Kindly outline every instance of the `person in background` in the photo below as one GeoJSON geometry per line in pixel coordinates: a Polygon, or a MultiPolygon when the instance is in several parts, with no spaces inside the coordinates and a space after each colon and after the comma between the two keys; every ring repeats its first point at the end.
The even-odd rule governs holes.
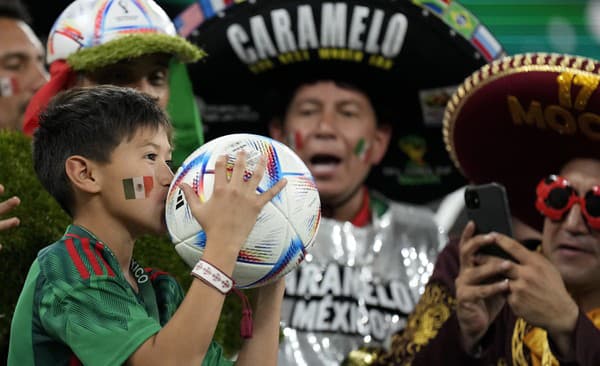
{"type": "Polygon", "coordinates": [[[34,93],[46,82],[48,77],[44,64],[44,51],[41,43],[29,25],[30,17],[22,4],[15,0],[0,0],[0,129],[21,130],[21,124],[26,107],[34,93]]]}
{"type": "MultiPolygon", "coordinates": [[[[196,94],[202,99],[207,138],[235,132],[256,132],[269,135],[291,147],[311,171],[321,198],[322,217],[315,241],[301,267],[286,275],[286,292],[282,314],[283,335],[279,356],[279,365],[320,365],[361,364],[371,362],[393,333],[405,327],[407,318],[421,295],[438,253],[447,241],[427,207],[409,202],[428,201],[447,192],[452,164],[444,150],[440,132],[441,118],[448,91],[489,59],[502,54],[500,45],[484,52],[461,33],[426,6],[410,2],[341,1],[334,3],[307,0],[281,1],[260,0],[233,5],[200,26],[192,40],[203,47],[209,56],[190,67],[192,78],[197,85],[196,94]],[[444,59],[444,66],[431,62],[444,59]],[[435,155],[438,146],[443,154],[435,155]]],[[[464,8],[456,13],[476,21],[464,8]]],[[[440,8],[450,16],[456,9],[440,8]]]]}
{"type": "MultiPolygon", "coordinates": [[[[25,109],[34,92],[47,81],[47,73],[44,67],[44,53],[41,43],[30,27],[30,17],[25,8],[21,3],[15,0],[0,0],[0,129],[21,131],[21,123],[25,109]]],[[[21,203],[19,197],[15,196],[0,202],[0,215],[5,215],[21,203]]],[[[0,230],[6,230],[19,225],[20,221],[17,217],[0,219],[0,230]]],[[[4,194],[6,188],[0,184],[0,195],[4,194]]]]}
{"type": "Polygon", "coordinates": [[[599,61],[576,56],[538,53],[513,55],[476,72],[461,85],[462,94],[455,95],[448,106],[444,124],[449,154],[468,179],[477,184],[495,182],[505,185],[513,216],[542,234],[536,245],[528,247],[522,232],[510,237],[497,233],[477,233],[473,222],[467,224],[459,241],[452,242],[440,253],[425,293],[410,316],[408,328],[394,336],[390,352],[380,357],[377,365],[388,365],[596,365],[600,364],[600,287],[597,282],[600,271],[600,146],[597,125],[600,120],[599,61]],[[511,256],[512,260],[483,254],[478,251],[485,245],[496,245],[511,256]]]}
{"type": "Polygon", "coordinates": [[[164,11],[152,0],[101,1],[91,0],[76,0],[63,10],[51,29],[46,46],[47,52],[46,60],[50,67],[51,80],[36,93],[27,109],[23,123],[24,132],[31,136],[38,126],[37,115],[57,92],[76,86],[85,86],[107,84],[132,87],[151,95],[161,107],[166,109],[174,125],[174,163],[177,167],[189,154],[203,143],[202,127],[185,64],[197,61],[204,56],[204,52],[176,34],[175,27],[164,11]]]}

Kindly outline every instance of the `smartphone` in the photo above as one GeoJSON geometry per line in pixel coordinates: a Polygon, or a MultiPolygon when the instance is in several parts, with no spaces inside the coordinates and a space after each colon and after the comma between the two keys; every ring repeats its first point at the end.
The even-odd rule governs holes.
{"type": "MultiPolygon", "coordinates": [[[[512,223],[508,201],[505,188],[501,184],[493,182],[488,184],[467,186],[464,195],[467,217],[475,223],[476,229],[476,234],[483,234],[494,231],[512,237],[512,223]]],[[[496,244],[491,244],[483,247],[479,250],[479,253],[487,254],[509,259],[514,261],[514,258],[507,253],[496,244]]]]}

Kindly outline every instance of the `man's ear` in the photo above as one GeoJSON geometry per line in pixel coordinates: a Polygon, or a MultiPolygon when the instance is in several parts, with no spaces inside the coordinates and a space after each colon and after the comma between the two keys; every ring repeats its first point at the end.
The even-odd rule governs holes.
{"type": "Polygon", "coordinates": [[[68,157],[65,163],[66,174],[72,185],[83,192],[94,193],[98,192],[100,189],[99,185],[95,176],[96,171],[94,162],[81,156],[76,155],[68,157]]]}
{"type": "Polygon", "coordinates": [[[371,156],[371,163],[375,165],[380,163],[384,156],[388,148],[389,144],[392,134],[392,127],[388,124],[380,124],[376,129],[372,148],[370,156],[371,156]]]}
{"type": "Polygon", "coordinates": [[[283,125],[282,121],[278,118],[274,118],[270,121],[269,126],[269,133],[270,137],[280,142],[285,143],[285,138],[283,129],[283,125]]]}

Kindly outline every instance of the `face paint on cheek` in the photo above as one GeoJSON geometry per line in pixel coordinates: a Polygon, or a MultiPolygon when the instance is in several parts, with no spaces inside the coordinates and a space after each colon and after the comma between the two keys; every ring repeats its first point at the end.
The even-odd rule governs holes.
{"type": "Polygon", "coordinates": [[[133,199],[144,199],[148,197],[153,187],[153,177],[149,176],[138,176],[140,177],[135,177],[123,179],[123,186],[126,200],[133,199]]]}
{"type": "Polygon", "coordinates": [[[12,96],[18,93],[19,91],[19,87],[17,79],[13,77],[0,77],[0,97],[7,97],[12,96]]]}
{"type": "Polygon", "coordinates": [[[301,150],[303,147],[303,141],[301,133],[299,131],[295,131],[293,132],[288,134],[286,138],[286,142],[287,144],[292,150],[297,151],[301,150]]]}
{"type": "Polygon", "coordinates": [[[368,142],[363,138],[361,138],[356,145],[354,149],[354,154],[363,162],[364,162],[368,161],[370,153],[370,146],[368,142]]]}

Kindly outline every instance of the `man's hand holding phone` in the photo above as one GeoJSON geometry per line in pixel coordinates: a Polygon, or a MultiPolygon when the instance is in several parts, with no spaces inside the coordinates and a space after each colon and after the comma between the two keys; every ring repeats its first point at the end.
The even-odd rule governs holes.
{"type": "Polygon", "coordinates": [[[545,329],[558,347],[568,349],[564,344],[568,344],[578,315],[578,307],[567,291],[558,271],[552,263],[539,252],[529,250],[517,241],[497,232],[475,235],[475,225],[471,220],[464,229],[459,246],[459,274],[455,281],[457,305],[456,312],[461,334],[461,342],[466,352],[473,354],[493,322],[503,307],[507,304],[515,315],[523,318],[530,324],[545,329]],[[481,249],[492,244],[497,246],[514,259],[510,260],[493,255],[483,254],[481,249]]]}
{"type": "Polygon", "coordinates": [[[487,234],[475,235],[475,225],[471,220],[464,229],[459,246],[459,257],[460,265],[459,274],[455,281],[457,305],[456,310],[458,322],[461,330],[461,341],[465,350],[469,353],[474,353],[488,329],[506,302],[506,293],[509,289],[506,274],[511,264],[509,260],[494,256],[480,254],[481,248],[496,243],[495,235],[487,234]]]}

